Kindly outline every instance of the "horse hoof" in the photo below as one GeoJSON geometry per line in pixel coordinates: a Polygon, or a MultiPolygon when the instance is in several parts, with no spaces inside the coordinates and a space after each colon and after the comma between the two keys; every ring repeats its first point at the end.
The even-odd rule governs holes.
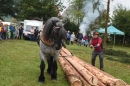
{"type": "Polygon", "coordinates": [[[41,76],[39,76],[38,82],[40,83],[44,83],[45,81],[45,77],[41,76]]]}
{"type": "Polygon", "coordinates": [[[43,81],[37,81],[42,84],[45,82],[43,81]]]}
{"type": "Polygon", "coordinates": [[[54,77],[55,76],[51,77],[51,80],[57,80],[57,77],[56,76],[54,77]]]}

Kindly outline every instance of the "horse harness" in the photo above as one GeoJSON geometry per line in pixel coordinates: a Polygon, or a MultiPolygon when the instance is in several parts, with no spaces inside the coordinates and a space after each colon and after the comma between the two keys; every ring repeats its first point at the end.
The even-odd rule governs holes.
{"type": "Polygon", "coordinates": [[[49,40],[44,39],[43,32],[42,32],[44,28],[43,28],[41,32],[40,33],[40,39],[42,42],[43,43],[49,46],[51,46],[55,43],[49,39],[49,40]]]}

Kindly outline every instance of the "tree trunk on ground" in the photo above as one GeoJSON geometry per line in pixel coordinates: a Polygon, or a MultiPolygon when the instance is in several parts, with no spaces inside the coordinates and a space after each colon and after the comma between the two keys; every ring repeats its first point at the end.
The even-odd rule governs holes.
{"type": "Polygon", "coordinates": [[[62,51],[61,49],[62,52],[60,53],[64,56],[72,56],[72,52],[71,54],[66,48],[62,47],[62,51]]]}
{"type": "MultiPolygon", "coordinates": [[[[73,69],[73,72],[75,75],[76,76],[81,80],[83,85],[81,86],[92,86],[81,76],[71,64],[63,57],[59,57],[59,62],[63,64],[60,65],[67,64],[71,69],[72,71],[73,69]]],[[[64,66],[63,66],[61,67],[64,69],[66,68],[67,70],[68,68],[64,66]],[[63,67],[64,67],[64,68],[63,68],[63,67]]],[[[63,71],[66,73],[66,77],[68,75],[67,72],[63,71]]],[[[62,55],[66,53],[62,52],[61,51],[62,55]]],[[[68,81],[71,83],[72,83],[72,81],[68,81]]],[[[76,84],[75,86],[77,86],[76,84]]],[[[69,71],[69,73],[70,73],[70,72],[69,71]]],[[[71,76],[70,75],[70,77],[71,77],[71,76]]]]}
{"type": "Polygon", "coordinates": [[[86,69],[74,60],[73,59],[69,57],[64,57],[67,59],[68,62],[69,60],[69,64],[70,62],[72,66],[82,75],[85,79],[86,80],[92,85],[97,85],[98,84],[98,80],[97,77],[96,77],[86,69]]]}
{"type": "Polygon", "coordinates": [[[123,81],[119,79],[116,79],[116,78],[112,76],[107,73],[106,73],[95,67],[83,61],[70,53],[67,49],[63,48],[62,48],[61,52],[61,56],[63,56],[70,64],[71,62],[71,64],[78,72],[79,73],[83,76],[82,77],[86,78],[84,79],[86,80],[91,84],[97,82],[95,78],[95,82],[94,80],[93,76],[94,77],[96,76],[98,79],[98,83],[94,85],[97,86],[130,86],[130,85],[127,84],[123,81]]]}
{"type": "Polygon", "coordinates": [[[71,57],[74,59],[79,63],[85,68],[97,77],[98,77],[99,80],[104,84],[108,86],[125,86],[125,85],[124,81],[123,81],[119,79],[117,79],[110,75],[106,73],[91,65],[86,63],[87,62],[84,62],[76,57],[76,56],[71,57]]]}
{"type": "Polygon", "coordinates": [[[82,82],[81,81],[76,74],[73,68],[68,64],[66,62],[63,57],[59,57],[59,61],[63,69],[63,71],[64,71],[71,86],[82,86],[82,82]]]}

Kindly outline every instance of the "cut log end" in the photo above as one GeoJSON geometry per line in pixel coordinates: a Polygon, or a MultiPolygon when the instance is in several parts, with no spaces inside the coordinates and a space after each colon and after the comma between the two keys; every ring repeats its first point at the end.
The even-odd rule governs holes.
{"type": "Polygon", "coordinates": [[[88,82],[92,85],[97,85],[98,83],[98,78],[94,77],[92,77],[90,81],[92,82],[88,82]]]}
{"type": "Polygon", "coordinates": [[[81,81],[73,81],[75,82],[71,83],[71,86],[82,86],[82,85],[81,81]]]}
{"type": "Polygon", "coordinates": [[[122,80],[117,80],[114,85],[115,86],[126,86],[125,82],[122,80]]]}
{"type": "Polygon", "coordinates": [[[71,76],[71,86],[82,86],[82,83],[77,77],[71,76]]]}

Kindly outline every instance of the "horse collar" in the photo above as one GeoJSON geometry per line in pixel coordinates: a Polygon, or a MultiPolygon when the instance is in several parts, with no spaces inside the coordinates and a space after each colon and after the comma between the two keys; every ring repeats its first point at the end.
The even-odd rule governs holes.
{"type": "Polygon", "coordinates": [[[43,34],[44,33],[40,32],[40,39],[42,42],[43,43],[49,46],[51,46],[55,43],[49,39],[49,40],[44,39],[43,34]]]}

